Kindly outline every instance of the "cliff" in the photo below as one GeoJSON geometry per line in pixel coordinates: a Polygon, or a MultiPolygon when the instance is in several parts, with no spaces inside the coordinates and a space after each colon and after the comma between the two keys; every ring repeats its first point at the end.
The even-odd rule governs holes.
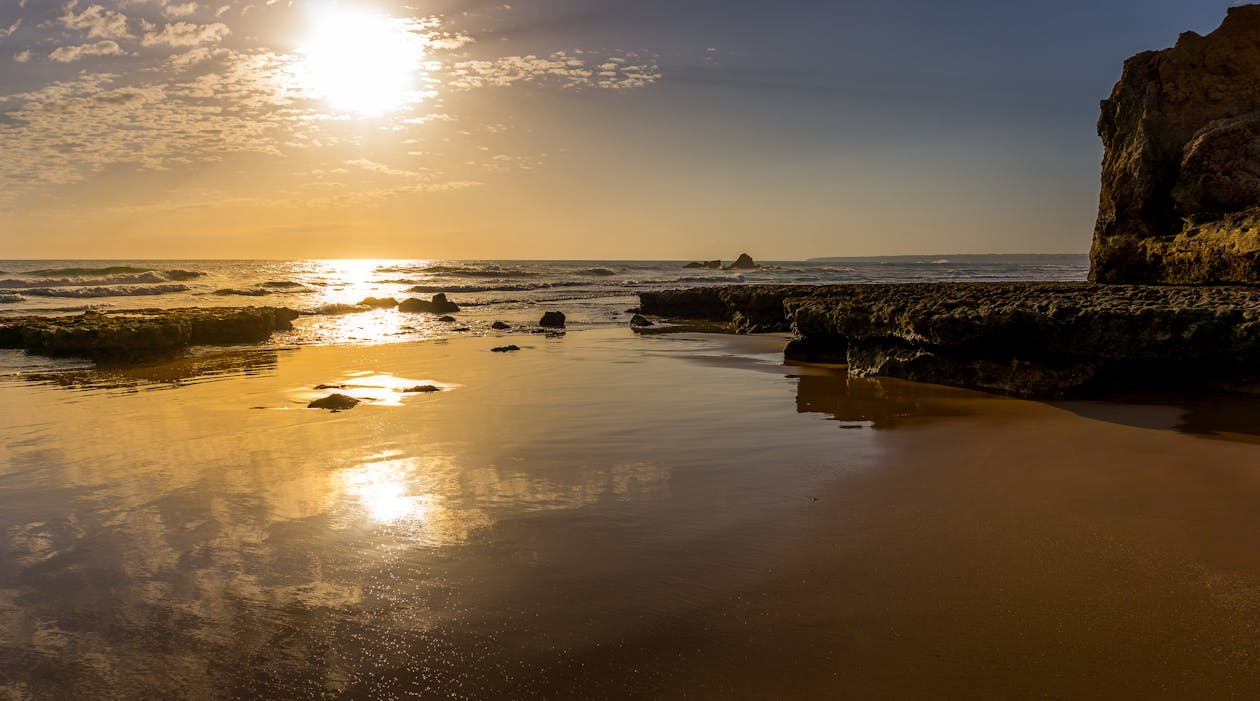
{"type": "Polygon", "coordinates": [[[1260,284],[1260,4],[1231,8],[1221,26],[1206,37],[1187,31],[1171,49],[1141,53],[1128,60],[1110,98],[1102,102],[1098,129],[1105,148],[1099,212],[1091,254],[1091,280],[1109,283],[1198,284],[1260,284]]]}

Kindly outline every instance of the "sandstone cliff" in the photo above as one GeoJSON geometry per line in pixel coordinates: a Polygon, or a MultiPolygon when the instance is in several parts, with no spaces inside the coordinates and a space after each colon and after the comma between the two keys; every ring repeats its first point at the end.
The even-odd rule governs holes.
{"type": "Polygon", "coordinates": [[[1142,53],[1128,60],[1111,97],[1103,102],[1098,128],[1105,147],[1099,213],[1092,250],[1092,281],[1115,283],[1202,284],[1260,284],[1260,4],[1231,8],[1221,27],[1206,36],[1185,32],[1172,49],[1142,53]]]}

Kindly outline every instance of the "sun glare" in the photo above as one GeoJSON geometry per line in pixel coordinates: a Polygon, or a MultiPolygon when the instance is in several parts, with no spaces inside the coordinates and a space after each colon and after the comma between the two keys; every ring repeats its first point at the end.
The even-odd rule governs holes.
{"type": "Polygon", "coordinates": [[[396,110],[419,100],[421,96],[417,83],[425,47],[425,39],[410,30],[406,22],[372,10],[331,6],[320,9],[311,16],[309,33],[298,49],[301,58],[294,69],[295,78],[305,91],[325,101],[336,110],[367,116],[379,115],[396,110]]]}

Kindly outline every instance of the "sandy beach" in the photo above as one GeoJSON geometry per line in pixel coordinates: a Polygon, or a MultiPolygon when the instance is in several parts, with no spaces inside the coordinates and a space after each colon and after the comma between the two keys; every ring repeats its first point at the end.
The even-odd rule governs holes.
{"type": "Polygon", "coordinates": [[[1213,420],[1214,398],[1046,404],[895,380],[851,379],[831,367],[783,365],[784,336],[636,335],[621,329],[511,338],[522,351],[490,353],[504,339],[478,338],[359,347],[279,348],[205,354],[170,365],[9,377],[0,382],[0,517],[6,566],[0,575],[0,686],[9,698],[125,697],[740,698],[1241,698],[1260,681],[1255,630],[1260,442],[1254,401],[1233,398],[1232,420],[1213,420]],[[368,401],[340,414],[304,408],[332,383],[368,401]],[[395,390],[432,383],[441,391],[411,394],[395,390]]]}

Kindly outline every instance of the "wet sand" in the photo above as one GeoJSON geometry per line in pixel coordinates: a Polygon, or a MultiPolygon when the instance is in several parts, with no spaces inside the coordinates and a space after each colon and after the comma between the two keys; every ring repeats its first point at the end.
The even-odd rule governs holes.
{"type": "Polygon", "coordinates": [[[898,381],[850,380],[830,368],[781,365],[781,339],[685,335],[643,336],[603,329],[554,338],[511,336],[520,353],[489,353],[503,339],[245,352],[148,369],[0,380],[0,689],[13,698],[990,698],[1247,698],[1260,684],[1260,517],[1259,404],[1239,399],[1214,417],[1212,399],[1043,404],[898,381]],[[339,414],[304,409],[319,383],[342,384],[371,401],[339,414]],[[410,396],[393,390],[427,382],[444,391],[410,396]]]}

